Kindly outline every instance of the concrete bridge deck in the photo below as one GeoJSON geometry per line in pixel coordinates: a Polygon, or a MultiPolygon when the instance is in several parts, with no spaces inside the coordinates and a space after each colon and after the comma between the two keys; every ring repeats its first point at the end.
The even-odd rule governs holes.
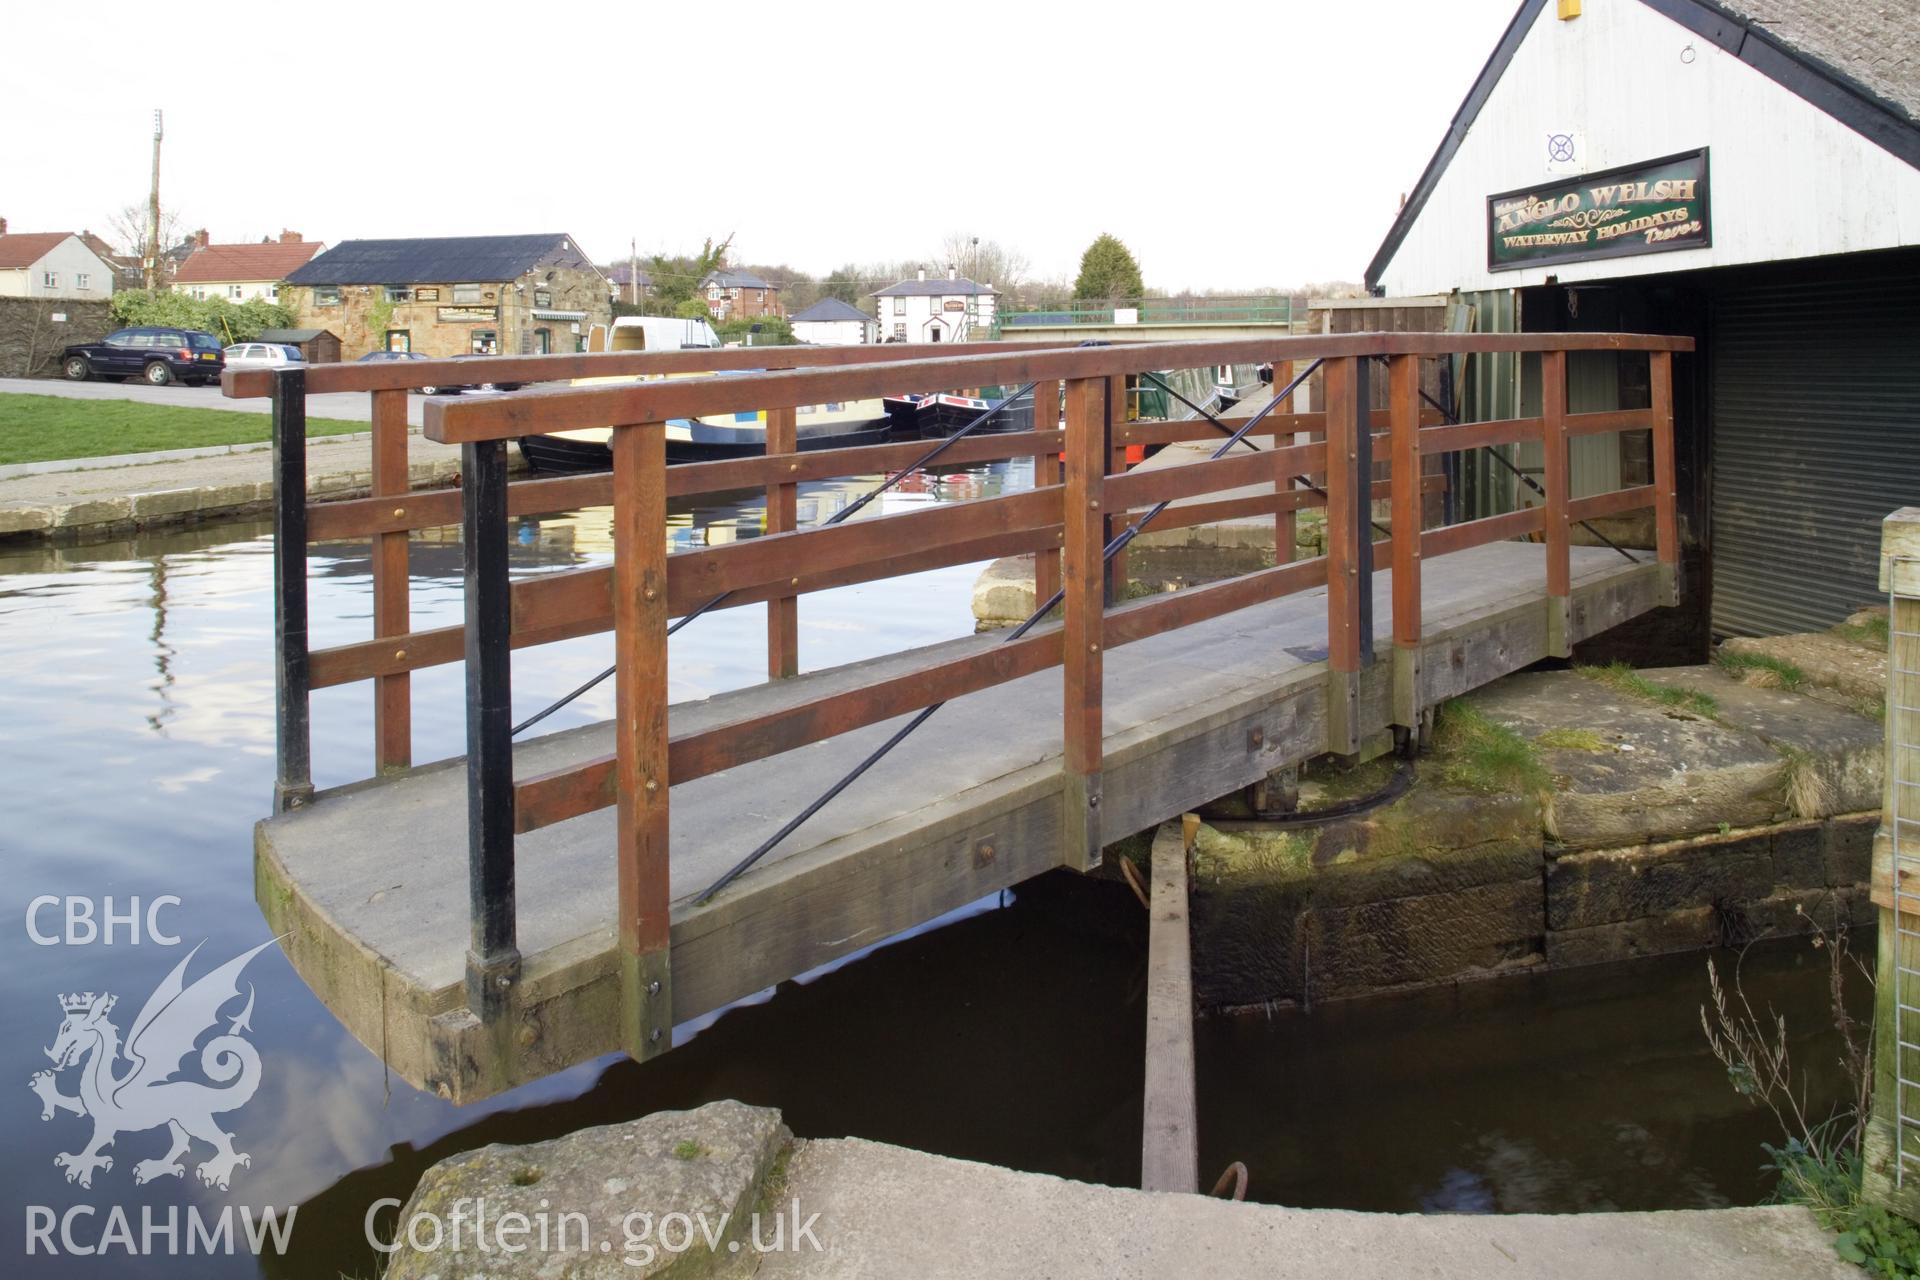
{"type": "MultiPolygon", "coordinates": [[[[691,898],[892,733],[892,720],[673,787],[671,822],[673,1016],[682,1023],[1062,863],[1062,671],[1056,667],[959,698],[761,863],[706,906],[691,898]]],[[[509,1015],[488,1026],[468,1012],[464,984],[468,944],[466,770],[458,759],[334,790],[257,826],[256,897],[300,974],[338,1017],[403,1079],[465,1102],[621,1048],[614,811],[608,808],[519,836],[517,900],[523,970],[509,1015]]],[[[1325,588],[1295,594],[1112,649],[1106,656],[1103,837],[1116,840],[1326,749],[1327,627],[1325,588]]],[[[1427,560],[1423,574],[1419,704],[1429,706],[1529,665],[1550,653],[1544,546],[1497,542],[1427,560]]],[[[993,646],[988,634],[672,706],[675,736],[993,646]]],[[[1600,632],[1661,603],[1661,573],[1649,552],[1634,564],[1608,549],[1571,547],[1570,641],[1600,632]]],[[[1360,675],[1359,731],[1378,737],[1391,721],[1391,573],[1374,575],[1377,661],[1360,675]]],[[[611,751],[612,727],[604,724],[530,740],[515,749],[515,774],[523,779],[611,751]]]]}

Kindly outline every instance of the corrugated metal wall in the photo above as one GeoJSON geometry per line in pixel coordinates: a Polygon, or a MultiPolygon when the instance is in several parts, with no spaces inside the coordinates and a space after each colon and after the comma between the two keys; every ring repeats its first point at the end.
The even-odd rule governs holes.
{"type": "Polygon", "coordinates": [[[1880,521],[1892,510],[1920,501],[1920,279],[1904,273],[1877,280],[1823,281],[1808,262],[1805,282],[1723,292],[1714,299],[1711,322],[1713,630],[1720,634],[1747,635],[1823,629],[1876,597],[1880,521]]]}

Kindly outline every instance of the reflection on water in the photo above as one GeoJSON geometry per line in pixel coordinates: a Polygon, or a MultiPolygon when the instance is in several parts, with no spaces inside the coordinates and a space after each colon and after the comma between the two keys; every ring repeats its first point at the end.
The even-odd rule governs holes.
{"type": "MultiPolygon", "coordinates": [[[[406,1195],[426,1162],[483,1141],[524,1141],[722,1096],[781,1106],[801,1135],[853,1135],[1103,1182],[1137,1181],[1144,923],[1125,892],[1071,877],[1043,882],[717,1017],[686,1046],[647,1066],[602,1059],[466,1110],[387,1079],[376,1057],[346,1035],[272,949],[246,971],[257,997],[250,1026],[265,1063],[258,1096],[222,1120],[253,1160],[223,1193],[188,1178],[134,1186],[131,1166],[164,1150],[163,1132],[125,1132],[91,1190],[66,1184],[51,1158],[84,1142],[86,1124],[66,1113],[43,1123],[26,1079],[46,1066],[65,991],[115,992],[125,1021],[191,945],[204,942],[195,975],[267,938],[251,896],[251,825],[266,809],[272,777],[271,559],[266,525],[227,524],[86,547],[0,550],[0,859],[0,1137],[14,1157],[0,1168],[0,1260],[21,1257],[24,1205],[150,1208],[302,1205],[293,1251],[271,1274],[323,1278],[376,1273],[359,1224],[374,1198],[406,1195]],[[123,925],[111,945],[36,945],[24,925],[37,895],[90,898],[95,913],[177,895],[160,920],[183,945],[132,944],[123,925]]],[[[1566,975],[1201,1027],[1203,1164],[1247,1161],[1256,1197],[1290,1203],[1465,1211],[1697,1205],[1758,1200],[1757,1142],[1774,1135],[1729,1089],[1698,1041],[1699,962],[1691,958],[1611,975],[1566,975]]],[[[806,597],[800,608],[802,663],[814,668],[971,633],[972,565],[806,597]]],[[[675,637],[670,660],[673,697],[695,697],[758,680],[764,668],[764,608],[721,609],[675,637]]],[[[363,639],[371,627],[368,548],[329,543],[310,555],[316,645],[363,639]]],[[[324,787],[370,771],[372,700],[362,685],[315,696],[315,776],[324,787]]],[[[607,562],[608,513],[587,510],[516,525],[515,573],[550,572],[607,562]]],[[[515,716],[524,716],[604,667],[611,641],[602,635],[514,654],[515,716]]],[[[1760,995],[1814,1036],[1798,1062],[1827,1063],[1820,972],[1795,951],[1755,960],[1760,995]]],[[[415,628],[459,621],[459,550],[449,531],[430,531],[413,542],[415,628]]],[[[416,760],[461,750],[461,671],[456,664],[414,677],[416,760]]],[[[763,514],[754,495],[675,509],[670,537],[681,548],[756,536],[763,514]]],[[[929,478],[877,505],[884,511],[1026,485],[1024,463],[929,478]]],[[[257,1275],[252,1258],[115,1259],[110,1275],[257,1275]]],[[[863,490],[857,483],[802,487],[801,520],[825,519],[863,490]]],[[[613,702],[605,687],[552,717],[555,729],[606,717],[613,702]]],[[[103,1275],[97,1261],[35,1258],[26,1274],[103,1275]]],[[[37,917],[43,932],[61,930],[58,906],[37,917]]]]}

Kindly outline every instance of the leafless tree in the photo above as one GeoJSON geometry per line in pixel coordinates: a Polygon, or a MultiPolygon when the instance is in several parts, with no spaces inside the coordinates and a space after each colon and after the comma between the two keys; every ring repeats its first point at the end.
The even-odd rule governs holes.
{"type": "Polygon", "coordinates": [[[955,230],[943,239],[936,265],[942,272],[949,266],[955,268],[959,276],[979,282],[993,284],[1004,292],[1009,291],[1024,280],[1030,268],[1030,262],[1025,255],[998,242],[955,230]]]}
{"type": "MultiPolygon", "coordinates": [[[[111,215],[108,221],[109,237],[114,246],[127,256],[137,259],[144,257],[149,239],[150,211],[146,200],[129,203],[111,215]]],[[[178,212],[162,208],[158,241],[163,253],[180,241],[184,222],[178,212]]]]}

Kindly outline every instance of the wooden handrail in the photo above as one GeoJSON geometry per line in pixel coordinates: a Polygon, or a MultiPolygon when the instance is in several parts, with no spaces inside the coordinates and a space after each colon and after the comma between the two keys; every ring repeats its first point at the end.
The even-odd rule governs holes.
{"type": "Polygon", "coordinates": [[[1692,338],[1630,334],[1524,334],[1364,333],[1089,347],[1039,347],[1008,352],[926,358],[705,379],[687,379],[535,390],[485,400],[437,401],[424,406],[424,434],[445,444],[510,439],[527,434],[797,406],[990,384],[1015,385],[1045,379],[1105,378],[1170,368],[1322,358],[1586,350],[1670,352],[1692,350],[1692,338]]]}
{"type": "MultiPolygon", "coordinates": [[[[733,347],[650,352],[558,353],[549,355],[448,357],[418,360],[316,364],[306,367],[308,394],[402,390],[508,382],[527,383],[566,381],[581,378],[658,376],[673,373],[761,370],[775,363],[784,367],[826,367],[895,362],[912,352],[947,355],[1004,352],[1010,349],[1050,349],[1073,345],[1062,339],[944,344],[893,344],[825,347],[799,346],[733,347]]],[[[262,398],[271,394],[272,370],[226,370],[222,376],[222,393],[229,398],[262,398]]]]}

